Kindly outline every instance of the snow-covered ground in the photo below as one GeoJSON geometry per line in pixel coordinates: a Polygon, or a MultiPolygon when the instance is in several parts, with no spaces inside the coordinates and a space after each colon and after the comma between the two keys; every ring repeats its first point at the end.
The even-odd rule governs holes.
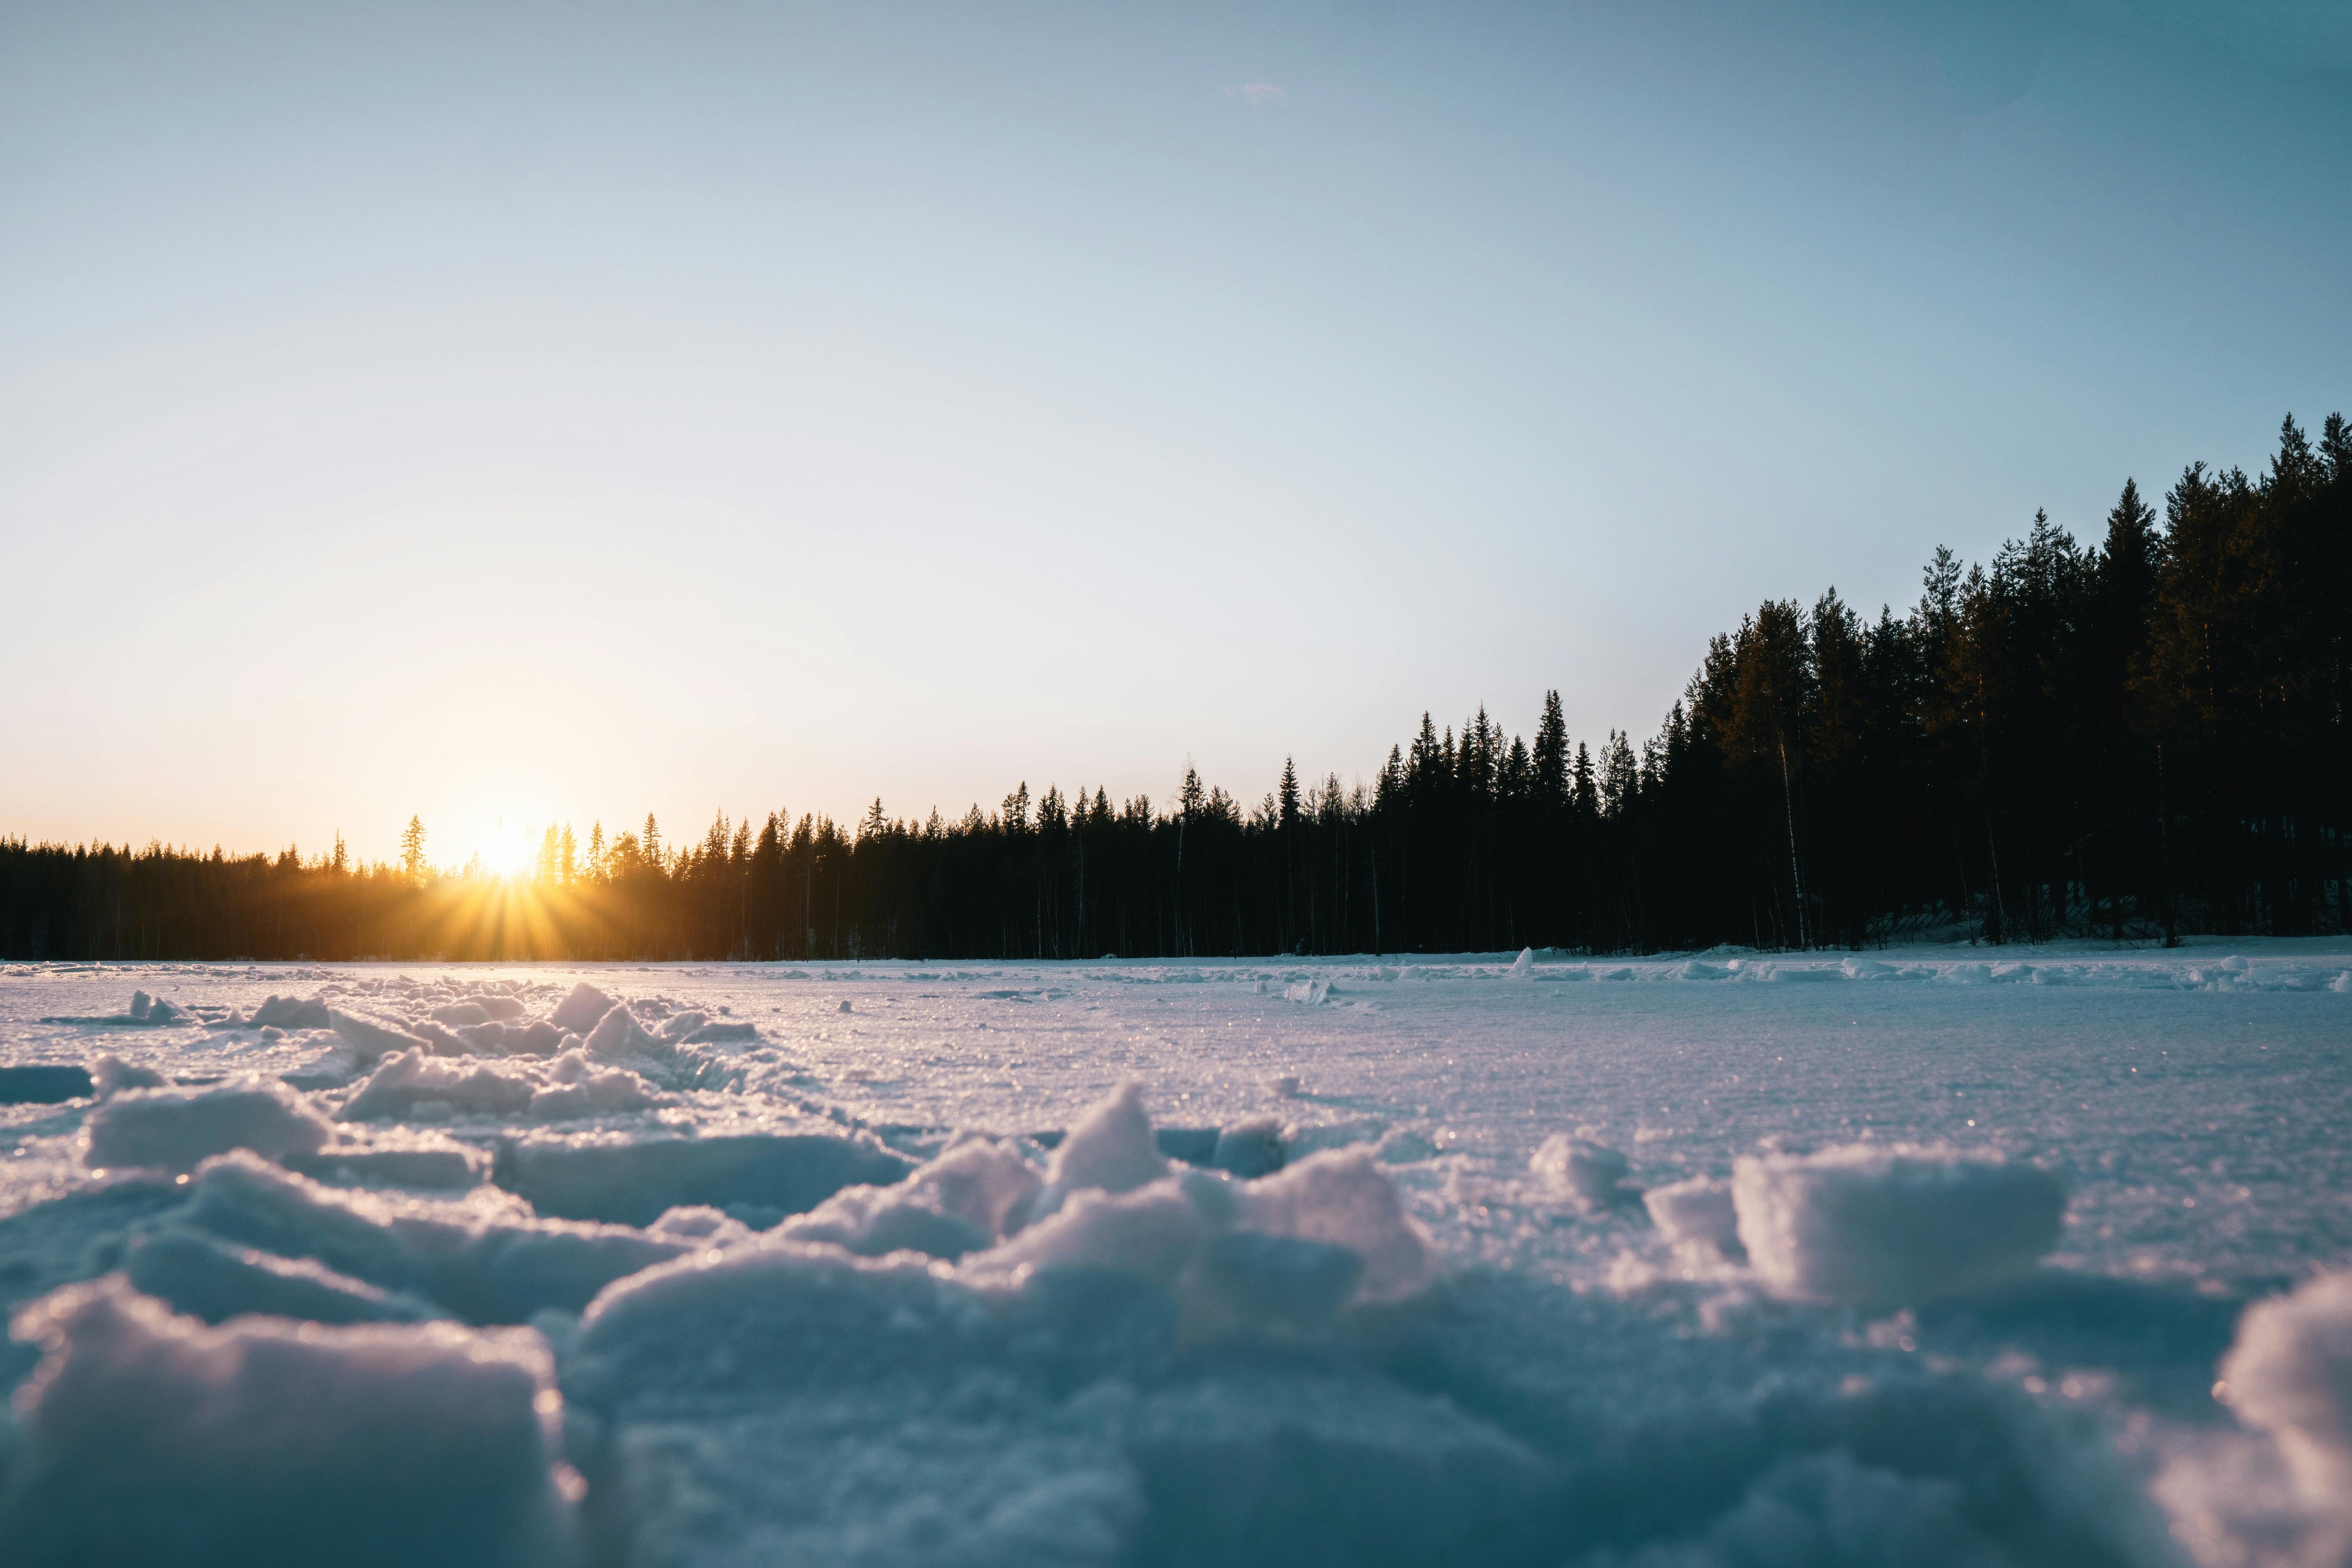
{"type": "Polygon", "coordinates": [[[1929,948],[1855,955],[754,966],[9,966],[0,969],[0,1301],[16,1315],[0,1380],[17,1391],[0,1440],[0,1562],[216,1562],[1724,1564],[2342,1563],[2352,1558],[2352,942],[2315,940],[2148,950],[1929,948]]]}

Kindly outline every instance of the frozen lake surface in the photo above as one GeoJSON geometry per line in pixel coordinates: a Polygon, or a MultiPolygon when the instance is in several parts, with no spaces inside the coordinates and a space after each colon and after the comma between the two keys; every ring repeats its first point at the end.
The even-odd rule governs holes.
{"type": "Polygon", "coordinates": [[[0,1376],[17,1394],[0,1444],[0,1559],[539,1563],[1875,1564],[2344,1563],[2352,1553],[2352,942],[2319,940],[2148,950],[1927,948],[1854,956],[736,966],[15,965],[1,969],[0,1203],[0,1301],[17,1316],[0,1376]]]}

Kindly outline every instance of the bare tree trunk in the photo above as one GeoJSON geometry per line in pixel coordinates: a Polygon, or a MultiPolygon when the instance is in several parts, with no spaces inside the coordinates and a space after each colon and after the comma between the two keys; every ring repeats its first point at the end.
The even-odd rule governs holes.
{"type": "Polygon", "coordinates": [[[1784,811],[1791,860],[1792,880],[1795,889],[1798,944],[1801,951],[1810,950],[1805,921],[1805,905],[1796,835],[1794,830],[1792,795],[1786,754],[1785,735],[1779,742],[1779,753],[1784,788],[1784,811]]]}

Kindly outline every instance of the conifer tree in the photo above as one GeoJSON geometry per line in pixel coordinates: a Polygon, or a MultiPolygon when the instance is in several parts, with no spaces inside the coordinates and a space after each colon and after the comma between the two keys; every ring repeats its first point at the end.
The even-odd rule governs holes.
{"type": "Polygon", "coordinates": [[[1188,822],[1204,815],[1207,803],[1204,787],[1196,769],[1188,763],[1182,782],[1180,787],[1179,808],[1180,817],[1188,822]]]}
{"type": "Polygon", "coordinates": [[[1568,805],[1570,786],[1567,731],[1561,701],[1557,689],[1546,692],[1532,753],[1535,794],[1539,802],[1547,807],[1560,807],[1568,805]]]}

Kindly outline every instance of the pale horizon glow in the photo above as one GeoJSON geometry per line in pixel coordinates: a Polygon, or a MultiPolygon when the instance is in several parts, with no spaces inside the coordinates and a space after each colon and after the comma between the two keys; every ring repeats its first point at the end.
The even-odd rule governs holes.
{"type": "Polygon", "coordinates": [[[1026,784],[1170,798],[1186,766],[1252,804],[1294,755],[1303,776],[1368,780],[1424,711],[1456,728],[1478,706],[1520,734],[1558,687],[1577,740],[1653,732],[1716,634],[1768,596],[1908,605],[1937,543],[1984,560],[2041,508],[2088,542],[2127,475],[2157,498],[2189,460],[2257,468],[2290,410],[2310,425],[2351,401],[2352,25],[2340,6],[1709,7],[19,7],[0,17],[0,535],[14,591],[0,624],[0,836],[325,852],[387,861],[414,814],[443,866],[559,822],[698,839],[716,813],[954,817],[1026,784]]]}

